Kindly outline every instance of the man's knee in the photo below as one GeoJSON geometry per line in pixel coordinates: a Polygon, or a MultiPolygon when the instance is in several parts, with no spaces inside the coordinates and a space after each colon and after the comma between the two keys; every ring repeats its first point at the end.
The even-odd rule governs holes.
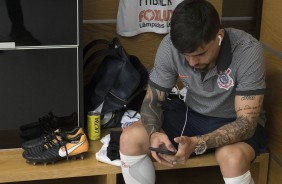
{"type": "Polygon", "coordinates": [[[142,154],[147,153],[149,145],[149,142],[147,133],[145,129],[141,123],[139,122],[137,122],[133,124],[124,129],[120,137],[120,150],[123,154],[130,155],[138,155],[142,154]]]}
{"type": "Polygon", "coordinates": [[[248,145],[244,143],[235,143],[237,144],[228,145],[217,149],[215,154],[217,162],[219,163],[222,173],[225,177],[232,177],[241,175],[245,173],[245,172],[249,170],[250,164],[253,159],[255,155],[254,150],[248,145]]]}
{"type": "Polygon", "coordinates": [[[219,148],[216,152],[216,158],[219,164],[220,165],[225,163],[229,165],[235,165],[242,162],[241,161],[245,158],[243,158],[243,154],[241,150],[240,149],[236,149],[228,147],[221,147],[223,148],[219,148]]]}

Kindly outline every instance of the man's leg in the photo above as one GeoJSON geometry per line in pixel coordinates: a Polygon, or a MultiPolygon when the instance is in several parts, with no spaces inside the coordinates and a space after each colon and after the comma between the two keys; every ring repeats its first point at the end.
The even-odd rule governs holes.
{"type": "Polygon", "coordinates": [[[149,140],[147,132],[143,126],[140,122],[137,122],[124,129],[121,135],[120,140],[120,155],[122,164],[121,169],[122,167],[122,173],[126,184],[155,184],[155,172],[153,164],[150,158],[147,154],[149,153],[149,140]]]}
{"type": "Polygon", "coordinates": [[[215,153],[216,159],[220,166],[220,169],[226,184],[254,184],[254,182],[251,176],[250,171],[250,165],[252,161],[255,157],[255,152],[253,148],[248,144],[244,142],[241,142],[229,145],[218,148],[217,149],[215,153]]]}
{"type": "Polygon", "coordinates": [[[249,171],[250,165],[257,155],[258,155],[262,152],[268,152],[268,133],[264,127],[258,124],[256,130],[254,134],[251,138],[241,142],[229,145],[224,146],[220,148],[217,148],[215,155],[218,162],[220,166],[221,171],[225,181],[228,184],[254,184],[253,180],[249,171]]]}

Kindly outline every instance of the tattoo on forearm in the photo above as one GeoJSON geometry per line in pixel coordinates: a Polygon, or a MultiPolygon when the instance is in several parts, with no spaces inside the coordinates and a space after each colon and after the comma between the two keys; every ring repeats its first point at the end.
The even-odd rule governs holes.
{"type": "Polygon", "coordinates": [[[207,134],[204,136],[206,141],[207,141],[207,146],[210,148],[214,148],[229,144],[230,144],[244,140],[249,138],[253,135],[256,128],[258,119],[262,105],[263,99],[263,95],[261,96],[245,96],[241,97],[241,101],[246,101],[248,102],[243,102],[242,106],[237,107],[236,112],[239,115],[235,121],[230,123],[223,126],[211,133],[207,134]],[[254,100],[258,100],[257,102],[253,103],[253,99],[254,100]],[[249,103],[248,101],[252,101],[252,102],[249,103]]]}
{"type": "Polygon", "coordinates": [[[208,139],[207,144],[209,148],[213,148],[237,142],[246,139],[253,134],[253,132],[249,130],[254,130],[256,126],[256,124],[254,121],[250,121],[247,117],[241,116],[240,116],[233,122],[222,127],[217,130],[212,134],[208,135],[208,139]]]}
{"type": "Polygon", "coordinates": [[[167,96],[166,93],[158,90],[149,86],[148,89],[147,93],[144,99],[141,109],[141,114],[142,122],[146,130],[149,135],[154,132],[157,131],[159,131],[162,125],[163,120],[162,105],[167,96]]]}
{"type": "Polygon", "coordinates": [[[255,96],[243,96],[241,99],[242,101],[247,100],[254,100],[255,98],[255,96]]]}

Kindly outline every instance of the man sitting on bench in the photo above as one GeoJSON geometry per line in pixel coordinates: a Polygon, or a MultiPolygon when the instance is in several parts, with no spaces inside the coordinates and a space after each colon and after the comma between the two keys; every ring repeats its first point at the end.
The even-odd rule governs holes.
{"type": "Polygon", "coordinates": [[[153,158],[160,163],[172,167],[176,164],[185,164],[189,157],[206,153],[215,150],[215,156],[226,184],[254,184],[250,171],[250,163],[263,151],[267,150],[267,133],[264,127],[264,116],[262,109],[265,87],[265,73],[262,46],[260,42],[244,31],[231,28],[221,28],[219,16],[212,4],[205,0],[185,0],[176,7],[171,20],[171,31],[162,41],[157,52],[154,66],[151,72],[147,92],[141,110],[141,121],[134,123],[123,131],[120,141],[120,153],[122,164],[122,173],[126,184],[155,184],[155,172],[151,159],[147,154],[151,153],[153,158]],[[185,101],[177,98],[166,98],[175,85],[178,77],[187,89],[185,101]],[[164,152],[150,151],[148,147],[170,150],[169,154],[164,152]]]}

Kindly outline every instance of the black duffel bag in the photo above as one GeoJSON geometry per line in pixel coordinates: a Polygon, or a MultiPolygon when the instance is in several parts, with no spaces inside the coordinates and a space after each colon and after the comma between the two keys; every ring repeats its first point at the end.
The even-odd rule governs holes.
{"type": "Polygon", "coordinates": [[[102,39],[91,41],[84,49],[84,72],[89,72],[88,66],[102,57],[102,59],[99,65],[88,84],[85,84],[84,91],[84,105],[85,117],[87,117],[87,112],[95,110],[99,107],[102,118],[107,113],[113,113],[111,120],[102,125],[102,128],[107,128],[120,126],[120,120],[125,110],[128,109],[139,111],[145,94],[145,90],[147,86],[148,78],[148,72],[144,66],[136,56],[127,54],[117,38],[114,38],[111,42],[102,39]],[[103,45],[107,47],[95,51],[90,54],[89,53],[96,45],[103,45]]]}

